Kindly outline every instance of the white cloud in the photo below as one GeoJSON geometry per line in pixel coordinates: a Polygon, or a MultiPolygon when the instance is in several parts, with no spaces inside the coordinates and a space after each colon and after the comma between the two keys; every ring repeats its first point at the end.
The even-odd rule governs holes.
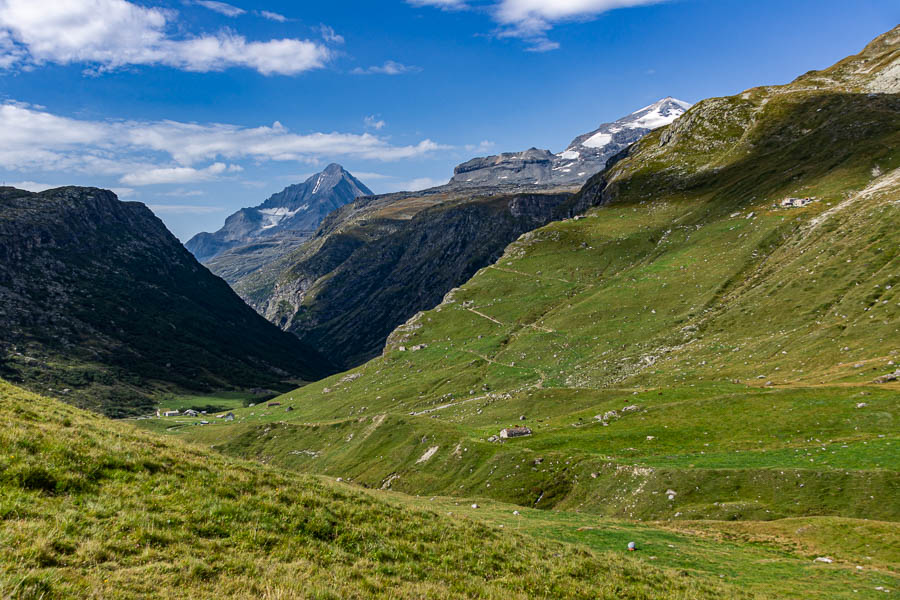
{"type": "Polygon", "coordinates": [[[208,193],[204,190],[192,189],[178,188],[178,189],[168,192],[161,194],[162,196],[175,197],[193,197],[204,196],[208,193]]]}
{"type": "Polygon", "coordinates": [[[228,165],[218,162],[203,169],[198,169],[191,167],[177,167],[153,168],[124,175],[119,181],[127,185],[142,186],[164,184],[175,184],[211,181],[228,172],[238,172],[243,169],[237,165],[228,165]]]}
{"type": "Polygon", "coordinates": [[[52,189],[63,186],[56,184],[49,184],[30,181],[21,181],[7,184],[3,184],[17,189],[38,193],[50,189],[52,189]]]}
{"type": "Polygon", "coordinates": [[[184,214],[191,214],[195,215],[202,214],[209,214],[224,211],[223,207],[195,205],[176,205],[154,204],[148,204],[148,208],[158,215],[164,214],[169,215],[175,214],[179,215],[184,214]]]}
{"type": "Polygon", "coordinates": [[[408,3],[415,6],[431,6],[440,8],[445,10],[450,9],[459,9],[468,7],[464,0],[407,0],[408,3]]]}
{"type": "Polygon", "coordinates": [[[327,42],[335,44],[344,44],[345,40],[343,36],[337,34],[333,28],[323,24],[320,27],[321,34],[324,40],[327,42]]]}
{"type": "Polygon", "coordinates": [[[427,177],[416,178],[416,179],[389,184],[387,187],[387,192],[410,191],[418,191],[435,187],[448,183],[448,179],[439,179],[427,177]]]}
{"type": "Polygon", "coordinates": [[[236,17],[247,13],[244,9],[222,2],[214,0],[195,0],[195,3],[208,9],[229,17],[236,17]]]}
{"type": "Polygon", "coordinates": [[[366,68],[357,67],[350,72],[359,75],[377,74],[394,75],[398,75],[413,72],[421,71],[420,67],[406,65],[392,60],[388,60],[382,65],[377,65],[366,68]]]}
{"type": "Polygon", "coordinates": [[[466,151],[482,153],[487,152],[496,146],[495,142],[485,140],[476,145],[474,144],[469,144],[464,147],[466,151]]]}
{"type": "Polygon", "coordinates": [[[382,130],[386,125],[386,121],[379,119],[373,115],[364,117],[364,122],[367,127],[372,128],[376,130],[382,130]]]}
{"type": "MultiPolygon", "coordinates": [[[[495,33],[499,37],[510,37],[524,39],[529,45],[529,50],[540,52],[558,49],[560,43],[550,40],[547,34],[555,24],[566,21],[590,19],[614,9],[659,3],[666,0],[495,0],[489,10],[494,20],[501,28],[495,33]]],[[[417,6],[431,6],[443,9],[463,9],[472,7],[462,0],[406,0],[410,4],[417,6]]]]}
{"type": "Polygon", "coordinates": [[[166,33],[176,13],[158,8],[147,8],[122,0],[56,0],[52,2],[35,2],[31,0],[0,0],[0,66],[55,64],[84,64],[96,71],[110,70],[130,65],[163,65],[185,70],[202,72],[217,71],[232,67],[252,68],[266,75],[277,74],[292,75],[324,66],[332,54],[325,46],[308,40],[284,39],[261,42],[251,41],[230,31],[177,39],[166,33]]]}
{"type": "Polygon", "coordinates": [[[137,193],[134,189],[125,187],[114,187],[110,188],[112,192],[116,194],[120,198],[126,198],[135,196],[137,193]]]}
{"type": "MultiPolygon", "coordinates": [[[[8,184],[11,187],[37,193],[51,189],[62,187],[70,184],[50,184],[31,181],[21,181],[8,184]]],[[[135,195],[135,190],[128,188],[110,188],[118,197],[123,198],[129,197],[135,195]]]]}
{"type": "Polygon", "coordinates": [[[288,21],[288,18],[281,14],[265,10],[256,11],[256,14],[266,19],[282,23],[288,21]]]}
{"type": "Polygon", "coordinates": [[[205,125],[165,121],[132,125],[125,134],[132,145],[167,153],[177,162],[186,165],[219,157],[227,159],[252,158],[258,160],[284,160],[295,161],[314,160],[323,156],[357,156],[361,158],[392,160],[407,158],[446,148],[427,139],[415,145],[392,146],[384,139],[371,134],[326,133],[294,134],[277,122],[270,126],[250,128],[224,124],[205,125]]]}
{"type": "Polygon", "coordinates": [[[172,121],[91,121],[59,116],[29,105],[10,102],[0,105],[0,167],[15,172],[75,172],[97,176],[105,175],[119,177],[122,184],[128,186],[207,181],[238,171],[237,161],[250,160],[258,163],[270,161],[295,161],[313,164],[341,157],[390,161],[416,157],[450,148],[427,139],[408,145],[392,145],[387,139],[370,133],[356,134],[334,132],[301,134],[293,133],[277,122],[272,125],[252,128],[228,124],[203,124],[172,121]]]}
{"type": "Polygon", "coordinates": [[[364,181],[369,180],[378,180],[393,179],[394,176],[373,172],[362,172],[354,171],[353,175],[359,179],[364,181]]]}

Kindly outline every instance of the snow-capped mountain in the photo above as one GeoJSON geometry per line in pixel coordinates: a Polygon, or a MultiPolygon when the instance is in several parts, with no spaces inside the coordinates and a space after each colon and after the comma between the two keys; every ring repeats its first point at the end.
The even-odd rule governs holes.
{"type": "Polygon", "coordinates": [[[563,152],[555,155],[553,179],[560,182],[582,182],[592,175],[604,168],[607,160],[654,129],[670,124],[690,108],[689,103],[670,97],[666,97],[612,123],[603,124],[595,130],[575,138],[563,152]]]}
{"type": "Polygon", "coordinates": [[[590,177],[603,169],[610,158],[654,129],[670,124],[689,109],[691,105],[683,101],[668,97],[660,100],[612,123],[605,123],[593,131],[576,137],[564,151],[557,154],[534,148],[525,151],[472,159],[458,166],[449,184],[458,186],[531,185],[575,185],[583,183],[590,177]]]}
{"type": "Polygon", "coordinates": [[[372,191],[339,164],[331,164],[323,171],[310,177],[303,183],[292,185],[273,195],[263,203],[255,207],[242,209],[227,218],[222,229],[213,233],[199,233],[184,244],[200,261],[207,261],[232,248],[255,241],[287,235],[294,237],[307,237],[316,230],[326,215],[361,196],[372,195],[372,191]]]}

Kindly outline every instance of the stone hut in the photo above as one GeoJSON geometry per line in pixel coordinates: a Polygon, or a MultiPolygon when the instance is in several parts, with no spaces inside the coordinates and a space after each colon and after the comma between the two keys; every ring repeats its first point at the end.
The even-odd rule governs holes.
{"type": "Polygon", "coordinates": [[[529,427],[523,426],[519,426],[517,427],[513,427],[502,429],[500,433],[500,438],[505,439],[528,436],[532,435],[532,431],[529,427]]]}

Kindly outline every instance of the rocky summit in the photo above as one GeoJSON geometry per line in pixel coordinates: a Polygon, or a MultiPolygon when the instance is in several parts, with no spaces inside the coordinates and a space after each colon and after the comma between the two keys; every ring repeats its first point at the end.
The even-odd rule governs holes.
{"type": "Polygon", "coordinates": [[[605,167],[608,160],[655,129],[670,124],[690,108],[689,103],[670,97],[666,97],[612,123],[604,123],[596,129],[575,138],[563,152],[554,154],[547,150],[532,148],[526,151],[475,158],[456,167],[449,185],[463,187],[476,187],[510,185],[528,186],[565,185],[581,185],[605,167]]]}
{"type": "MultiPolygon", "coordinates": [[[[372,195],[372,191],[340,165],[332,163],[321,172],[310,177],[302,183],[291,185],[256,207],[241,209],[227,218],[223,227],[214,233],[198,233],[184,245],[200,260],[205,262],[217,257],[227,251],[251,243],[262,242],[276,248],[282,246],[286,240],[295,242],[290,247],[309,237],[317,228],[327,214],[361,196],[372,195]]],[[[247,250],[243,249],[237,256],[246,256],[247,250]]]]}

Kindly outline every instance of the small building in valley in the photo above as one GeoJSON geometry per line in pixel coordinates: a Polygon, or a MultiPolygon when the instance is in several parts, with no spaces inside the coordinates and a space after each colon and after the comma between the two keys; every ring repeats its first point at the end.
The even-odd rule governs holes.
{"type": "Polygon", "coordinates": [[[500,438],[505,439],[528,436],[532,435],[532,431],[529,427],[523,426],[519,426],[517,427],[513,427],[502,429],[500,433],[500,438]]]}
{"type": "Polygon", "coordinates": [[[781,203],[781,207],[784,208],[802,207],[807,205],[814,201],[814,198],[807,197],[805,198],[796,198],[790,197],[785,199],[781,203]]]}

